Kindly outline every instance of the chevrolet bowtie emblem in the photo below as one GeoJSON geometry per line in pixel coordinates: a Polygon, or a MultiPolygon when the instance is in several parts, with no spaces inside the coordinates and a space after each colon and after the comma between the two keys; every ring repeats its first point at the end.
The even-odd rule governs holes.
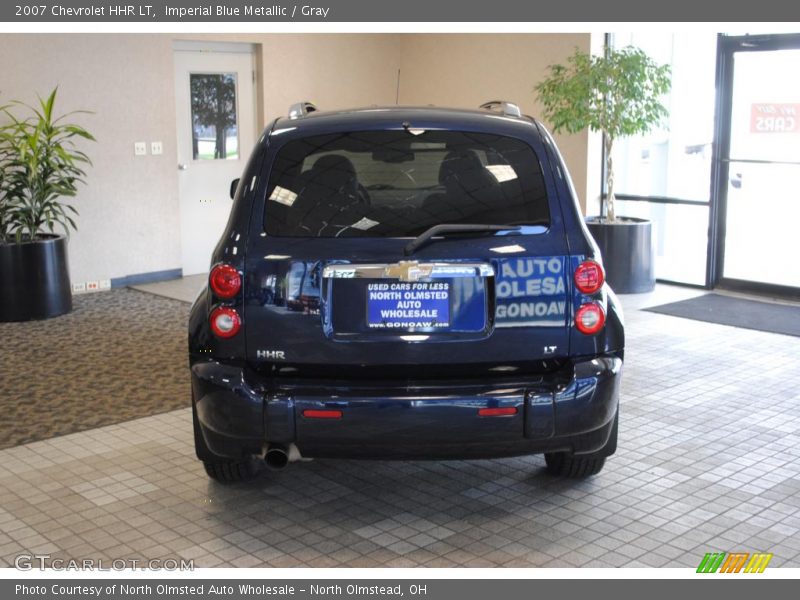
{"type": "Polygon", "coordinates": [[[429,264],[421,264],[417,261],[401,261],[397,263],[387,266],[384,271],[384,277],[389,278],[395,278],[401,281],[410,282],[415,282],[430,276],[433,270],[433,265],[429,264]]]}

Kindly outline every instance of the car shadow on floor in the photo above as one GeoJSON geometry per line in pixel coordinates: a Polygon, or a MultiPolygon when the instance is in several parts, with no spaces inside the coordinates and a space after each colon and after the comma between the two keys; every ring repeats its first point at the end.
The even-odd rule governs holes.
{"type": "Polygon", "coordinates": [[[541,456],[498,460],[409,462],[322,460],[294,464],[281,471],[264,470],[251,482],[228,485],[208,481],[207,491],[210,501],[205,512],[209,521],[246,533],[253,545],[264,544],[285,556],[310,556],[317,552],[341,552],[385,564],[398,560],[421,565],[437,559],[462,564],[493,566],[521,559],[526,565],[543,564],[570,549],[559,542],[574,527],[564,524],[570,511],[564,506],[591,494],[597,482],[558,479],[547,474],[541,456]]]}

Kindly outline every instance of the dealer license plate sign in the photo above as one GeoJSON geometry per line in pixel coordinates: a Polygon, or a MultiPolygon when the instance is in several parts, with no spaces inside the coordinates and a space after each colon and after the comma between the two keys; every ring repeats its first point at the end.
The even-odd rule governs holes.
{"type": "Polygon", "coordinates": [[[367,284],[367,324],[370,329],[383,329],[428,330],[450,327],[450,282],[387,282],[383,281],[367,284]]]}

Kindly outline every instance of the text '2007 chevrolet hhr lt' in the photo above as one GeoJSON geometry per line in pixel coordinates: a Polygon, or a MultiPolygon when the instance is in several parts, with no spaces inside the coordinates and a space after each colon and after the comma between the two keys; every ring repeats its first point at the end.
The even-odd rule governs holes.
{"type": "Polygon", "coordinates": [[[622,313],[606,282],[598,249],[586,229],[564,162],[546,128],[507,102],[491,102],[474,111],[425,107],[379,107],[319,113],[311,103],[300,103],[265,129],[241,177],[232,187],[233,205],[228,224],[212,256],[208,284],[190,310],[189,343],[196,453],[211,478],[225,482],[252,478],[261,463],[277,469],[298,458],[435,459],[493,458],[543,453],[548,470],[556,476],[582,477],[598,473],[617,445],[618,399],[624,349],[622,313]]]}

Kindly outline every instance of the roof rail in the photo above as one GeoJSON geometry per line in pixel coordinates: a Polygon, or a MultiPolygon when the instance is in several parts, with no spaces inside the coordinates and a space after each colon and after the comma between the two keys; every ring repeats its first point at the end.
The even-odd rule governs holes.
{"type": "Polygon", "coordinates": [[[521,117],[521,111],[518,105],[504,100],[493,100],[480,105],[479,108],[491,111],[497,111],[499,108],[505,116],[514,117],[521,117]]]}
{"type": "Polygon", "coordinates": [[[310,113],[315,112],[319,109],[312,103],[307,101],[292,104],[289,109],[288,116],[291,119],[296,119],[305,116],[310,113]]]}

